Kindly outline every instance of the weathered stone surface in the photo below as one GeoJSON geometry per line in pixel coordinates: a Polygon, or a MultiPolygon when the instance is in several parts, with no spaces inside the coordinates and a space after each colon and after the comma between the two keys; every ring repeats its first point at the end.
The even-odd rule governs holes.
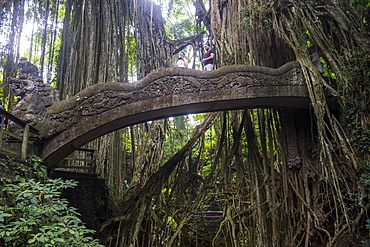
{"type": "MultiPolygon", "coordinates": [[[[48,84],[45,84],[42,79],[39,75],[38,68],[32,64],[24,58],[22,58],[19,64],[20,74],[18,78],[11,79],[9,82],[10,88],[14,95],[20,97],[20,101],[15,106],[11,113],[24,121],[32,126],[36,126],[40,122],[45,121],[47,112],[47,108],[51,106],[54,102],[58,101],[58,94],[56,90],[48,84]]],[[[10,126],[10,128],[15,127],[16,126],[10,126]]]]}
{"type": "Polygon", "coordinates": [[[283,134],[285,138],[285,144],[284,142],[285,151],[287,159],[286,162],[289,168],[291,169],[295,169],[296,170],[301,168],[302,166],[302,160],[299,152],[298,145],[298,140],[295,117],[296,113],[297,110],[287,109],[281,111],[280,119],[281,123],[281,125],[285,127],[284,128],[283,134]]]}
{"type": "Polygon", "coordinates": [[[209,72],[173,67],[159,70],[152,73],[136,83],[105,83],[97,84],[85,89],[75,96],[67,100],[55,103],[47,109],[46,117],[36,125],[45,141],[45,145],[41,149],[40,155],[50,167],[82,145],[100,136],[124,127],[142,122],[166,117],[193,113],[246,108],[309,108],[309,100],[306,85],[298,62],[291,62],[277,69],[254,66],[232,65],[209,72]]]}

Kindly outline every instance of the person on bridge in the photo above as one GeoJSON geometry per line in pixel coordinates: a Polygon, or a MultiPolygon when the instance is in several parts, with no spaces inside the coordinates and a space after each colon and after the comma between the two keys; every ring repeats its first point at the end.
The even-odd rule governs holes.
{"type": "Polygon", "coordinates": [[[179,57],[176,61],[175,63],[175,67],[186,67],[186,68],[188,67],[188,63],[186,59],[185,58],[185,54],[184,52],[180,52],[179,57]]]}
{"type": "Polygon", "coordinates": [[[214,62],[215,52],[211,47],[209,43],[206,43],[204,46],[206,53],[205,52],[204,57],[201,61],[203,64],[204,62],[204,69],[205,71],[209,71],[213,70],[213,66],[214,62]]]}

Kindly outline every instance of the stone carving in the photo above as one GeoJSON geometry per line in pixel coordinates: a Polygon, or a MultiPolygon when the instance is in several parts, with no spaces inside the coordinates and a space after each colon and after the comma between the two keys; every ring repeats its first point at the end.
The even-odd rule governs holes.
{"type": "Polygon", "coordinates": [[[304,78],[298,62],[291,62],[277,69],[268,68],[256,66],[246,66],[240,65],[226,66],[210,72],[179,68],[172,67],[153,72],[136,83],[103,83],[97,84],[85,89],[75,96],[69,99],[54,105],[48,109],[47,121],[40,125],[39,130],[43,126],[48,126],[44,135],[46,137],[60,132],[72,126],[83,118],[95,117],[98,125],[101,120],[96,116],[114,108],[133,103],[161,97],[169,95],[181,95],[207,92],[208,91],[237,89],[238,88],[269,87],[278,86],[305,85],[304,78]]]}
{"type": "Polygon", "coordinates": [[[293,110],[284,109],[281,113],[281,124],[284,126],[286,142],[285,148],[286,146],[287,163],[288,167],[293,170],[297,170],[301,168],[302,166],[302,161],[298,150],[297,135],[296,122],[294,116],[296,112],[293,110]]]}
{"type": "Polygon", "coordinates": [[[58,95],[57,91],[53,89],[50,85],[43,83],[42,79],[39,75],[38,68],[27,60],[26,58],[21,58],[19,64],[20,73],[18,78],[11,79],[9,82],[10,84],[10,89],[15,96],[19,96],[21,98],[13,109],[11,113],[24,121],[34,127],[39,122],[43,122],[47,115],[47,108],[51,106],[54,102],[58,101],[58,95]]]}
{"type": "MultiPolygon", "coordinates": [[[[261,107],[278,108],[283,110],[301,108],[309,108],[310,101],[306,84],[298,62],[291,62],[277,69],[254,66],[232,65],[208,72],[189,69],[170,67],[152,73],[135,83],[118,83],[110,82],[96,84],[85,89],[67,100],[58,102],[47,108],[46,118],[35,126],[39,130],[45,144],[39,149],[39,155],[47,165],[51,165],[65,157],[79,147],[98,137],[121,128],[142,122],[165,117],[198,112],[217,111],[228,109],[254,108],[261,107]]],[[[294,169],[300,166],[296,151],[297,143],[288,141],[293,149],[289,150],[286,156],[287,162],[294,169]]],[[[286,137],[294,137],[293,134],[286,137]]]]}
{"type": "Polygon", "coordinates": [[[300,169],[302,166],[302,162],[301,158],[297,152],[297,155],[295,157],[291,158],[290,157],[287,161],[288,163],[288,167],[291,169],[300,169]]]}
{"type": "MultiPolygon", "coordinates": [[[[255,72],[230,72],[214,78],[199,78],[192,76],[179,76],[169,75],[156,79],[141,87],[114,92],[111,90],[107,91],[97,92],[95,94],[80,100],[79,106],[83,115],[94,115],[124,104],[128,104],[133,102],[173,94],[178,94],[202,92],[217,90],[239,88],[244,87],[271,86],[304,85],[304,80],[300,69],[294,68],[281,75],[268,75],[255,72]]],[[[143,84],[142,82],[137,82],[143,84]]]]}
{"type": "Polygon", "coordinates": [[[42,79],[39,74],[39,72],[37,66],[28,61],[27,60],[25,57],[21,57],[23,58],[20,58],[20,61],[18,65],[20,73],[19,78],[21,79],[25,79],[39,81],[41,80],[42,82],[42,79]]]}

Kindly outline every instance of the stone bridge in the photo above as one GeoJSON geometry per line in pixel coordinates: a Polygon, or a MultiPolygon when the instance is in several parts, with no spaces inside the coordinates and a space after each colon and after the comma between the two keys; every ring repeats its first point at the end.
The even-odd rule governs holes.
{"type": "Polygon", "coordinates": [[[201,71],[183,68],[167,68],[156,71],[135,83],[100,83],[85,89],[70,99],[56,103],[47,109],[46,119],[35,126],[39,130],[44,141],[39,154],[47,166],[51,167],[78,148],[94,139],[113,131],[147,121],[173,116],[195,113],[248,108],[308,108],[310,103],[306,84],[298,62],[290,62],[277,69],[255,66],[240,65],[226,66],[210,72],[201,71]]]}

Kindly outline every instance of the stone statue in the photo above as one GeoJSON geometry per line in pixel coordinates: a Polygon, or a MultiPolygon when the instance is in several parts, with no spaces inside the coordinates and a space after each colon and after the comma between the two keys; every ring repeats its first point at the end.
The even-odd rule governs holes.
{"type": "Polygon", "coordinates": [[[18,64],[20,72],[19,78],[21,79],[40,80],[42,81],[42,79],[39,74],[39,72],[37,66],[28,61],[27,60],[25,57],[21,57],[20,60],[19,64],[18,64]]]}
{"type": "Polygon", "coordinates": [[[47,112],[47,108],[51,106],[53,102],[58,101],[58,94],[56,90],[48,84],[44,83],[42,79],[39,74],[38,68],[33,64],[29,62],[26,58],[21,58],[18,65],[20,70],[19,77],[9,80],[10,88],[14,95],[20,97],[20,99],[12,110],[11,113],[26,122],[33,126],[42,121],[46,116],[47,112]]]}

